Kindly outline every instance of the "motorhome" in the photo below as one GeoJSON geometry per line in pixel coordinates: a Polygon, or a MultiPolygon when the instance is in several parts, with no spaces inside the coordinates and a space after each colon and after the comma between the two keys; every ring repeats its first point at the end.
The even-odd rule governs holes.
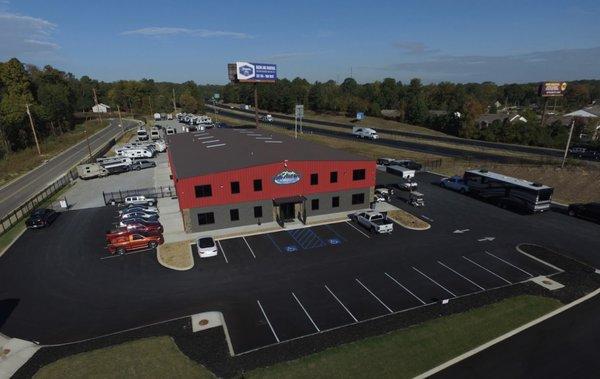
{"type": "Polygon", "coordinates": [[[352,135],[359,138],[374,139],[378,139],[378,135],[376,131],[373,128],[359,127],[354,126],[352,130],[352,135]]]}
{"type": "Polygon", "coordinates": [[[131,170],[131,158],[126,158],[128,159],[130,163],[124,162],[116,162],[111,164],[107,164],[107,165],[103,167],[111,174],[116,174],[129,171],[131,170]]]}
{"type": "Polygon", "coordinates": [[[120,156],[132,158],[140,158],[138,157],[150,158],[154,156],[153,151],[147,148],[132,148],[130,149],[125,148],[117,150],[117,154],[120,156]]]}
{"type": "Polygon", "coordinates": [[[386,172],[394,174],[399,176],[403,178],[404,179],[410,179],[414,178],[415,174],[415,171],[399,165],[392,165],[394,164],[386,166],[386,172]]]}
{"type": "Polygon", "coordinates": [[[167,127],[165,133],[166,131],[166,135],[171,135],[176,134],[176,132],[175,128],[171,127],[167,127]]]}
{"type": "Polygon", "coordinates": [[[154,113],[154,120],[156,121],[160,121],[161,119],[161,114],[159,113],[154,113]]]}
{"type": "Polygon", "coordinates": [[[152,128],[150,132],[150,139],[154,141],[160,139],[160,130],[156,128],[152,128]]]}
{"type": "Polygon", "coordinates": [[[99,158],[95,161],[102,166],[111,165],[111,164],[120,163],[131,164],[132,162],[131,158],[116,156],[114,157],[109,157],[99,158]]]}
{"type": "Polygon", "coordinates": [[[149,139],[148,133],[147,133],[146,129],[142,127],[143,128],[138,129],[137,133],[137,137],[138,141],[148,141],[149,139]]]}
{"type": "Polygon", "coordinates": [[[89,179],[97,177],[103,177],[108,175],[109,171],[97,163],[93,163],[89,164],[85,164],[77,166],[77,170],[79,178],[84,179],[89,179]]]}
{"type": "Polygon", "coordinates": [[[204,115],[200,115],[195,118],[194,123],[197,125],[201,125],[212,124],[212,119],[209,117],[204,115]]]}
{"type": "Polygon", "coordinates": [[[471,194],[478,197],[494,203],[504,208],[511,207],[518,208],[533,213],[546,211],[550,209],[553,188],[542,184],[508,176],[488,171],[484,169],[465,171],[463,178],[465,183],[468,187],[471,194]]]}
{"type": "Polygon", "coordinates": [[[173,120],[173,115],[171,114],[167,114],[167,120],[173,120]]]}

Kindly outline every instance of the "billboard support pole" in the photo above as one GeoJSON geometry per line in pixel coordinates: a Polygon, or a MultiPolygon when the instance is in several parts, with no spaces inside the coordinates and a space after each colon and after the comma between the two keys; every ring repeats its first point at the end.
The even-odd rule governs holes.
{"type": "Polygon", "coordinates": [[[573,132],[575,124],[575,117],[572,118],[569,135],[567,141],[561,166],[561,168],[565,168],[564,167],[566,160],[573,132]]]}
{"type": "Polygon", "coordinates": [[[257,84],[255,81],[254,86],[254,101],[255,115],[255,119],[256,127],[258,130],[259,125],[258,108],[258,97],[257,84]]]}
{"type": "Polygon", "coordinates": [[[542,114],[541,121],[541,127],[542,129],[545,125],[547,108],[548,98],[549,97],[544,97],[544,102],[542,114]]]}

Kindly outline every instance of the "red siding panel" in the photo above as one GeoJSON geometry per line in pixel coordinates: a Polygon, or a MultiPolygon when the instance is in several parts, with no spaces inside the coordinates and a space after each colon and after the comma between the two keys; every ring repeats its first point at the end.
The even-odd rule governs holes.
{"type": "Polygon", "coordinates": [[[374,161],[367,160],[363,161],[287,161],[287,167],[282,163],[276,163],[191,178],[185,178],[176,181],[176,187],[181,209],[202,207],[253,201],[300,195],[306,195],[323,192],[343,191],[355,188],[371,187],[375,185],[376,166],[374,161]],[[300,175],[300,181],[294,184],[280,185],[274,183],[273,178],[283,170],[291,170],[300,175]],[[211,197],[195,198],[195,186],[210,184],[213,192],[211,197]],[[365,169],[365,180],[353,181],[353,169],[365,169]],[[240,184],[240,194],[231,194],[231,185],[229,184],[237,180],[240,184]],[[262,179],[262,191],[256,193],[253,188],[253,179],[262,179]],[[318,173],[319,179],[318,185],[310,185],[310,175],[314,173],[318,173]],[[338,171],[338,183],[330,183],[330,171],[338,171]]]}

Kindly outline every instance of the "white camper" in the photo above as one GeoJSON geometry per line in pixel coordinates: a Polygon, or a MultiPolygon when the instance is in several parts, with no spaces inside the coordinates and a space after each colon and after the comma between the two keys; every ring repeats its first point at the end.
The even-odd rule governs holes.
{"type": "Polygon", "coordinates": [[[156,121],[160,121],[161,119],[161,114],[159,113],[154,113],[154,120],[156,121]]]}
{"type": "Polygon", "coordinates": [[[77,166],[78,176],[82,179],[89,179],[97,177],[103,177],[108,175],[110,173],[103,167],[97,163],[93,163],[89,164],[85,164],[77,166]]]}
{"type": "Polygon", "coordinates": [[[149,139],[148,133],[147,133],[146,129],[142,127],[143,128],[138,129],[137,133],[137,137],[138,141],[148,141],[149,139]]]}
{"type": "Polygon", "coordinates": [[[154,141],[160,139],[160,130],[157,128],[152,128],[150,132],[150,139],[154,141]]]}
{"type": "Polygon", "coordinates": [[[415,170],[412,170],[402,166],[396,165],[390,165],[386,167],[386,172],[394,174],[400,176],[404,179],[410,179],[414,178],[415,174],[415,170]]]}
{"type": "Polygon", "coordinates": [[[352,135],[353,135],[358,138],[374,139],[378,139],[378,135],[376,131],[374,129],[365,127],[361,127],[355,126],[352,130],[352,135]]]}

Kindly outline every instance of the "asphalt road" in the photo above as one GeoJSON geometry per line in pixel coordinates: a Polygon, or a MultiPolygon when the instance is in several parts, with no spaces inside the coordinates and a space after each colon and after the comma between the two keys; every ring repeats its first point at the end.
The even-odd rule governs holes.
{"type": "MultiPolygon", "coordinates": [[[[85,139],[77,144],[26,174],[7,184],[0,188],[0,215],[3,217],[23,204],[68,171],[75,165],[89,155],[87,144],[85,139]]],[[[111,119],[109,126],[90,137],[89,141],[92,152],[117,136],[122,131],[118,124],[118,120],[111,119]]],[[[126,129],[137,125],[136,121],[124,120],[126,129]]]]}
{"type": "Polygon", "coordinates": [[[600,350],[600,338],[598,316],[600,312],[600,296],[596,296],[566,311],[493,346],[434,375],[435,378],[597,378],[600,365],[598,358],[600,350]]]}
{"type": "MultiPolygon", "coordinates": [[[[508,151],[542,155],[551,158],[562,158],[564,151],[556,149],[542,147],[510,144],[468,139],[449,136],[431,135],[413,132],[400,131],[382,130],[382,132],[393,135],[419,139],[425,141],[431,141],[442,142],[473,147],[484,147],[504,150],[508,151]]],[[[341,133],[348,134],[354,125],[317,120],[305,118],[303,122],[334,127],[339,128],[341,133]]],[[[232,109],[224,105],[217,105],[219,112],[230,115],[234,114],[248,116],[243,119],[254,119],[254,111],[250,110],[232,109]]],[[[286,115],[273,113],[274,119],[286,120],[290,120],[293,126],[294,117],[286,115]]],[[[452,152],[458,149],[452,149],[453,151],[445,149],[439,149],[438,154],[453,156],[457,156],[452,152]]],[[[421,150],[416,150],[416,147],[424,145],[421,144],[408,143],[403,148],[418,151],[427,151],[421,150]]],[[[303,129],[310,130],[314,130],[309,125],[303,129]]],[[[214,105],[206,104],[207,107],[214,109],[214,105]]],[[[270,113],[263,111],[259,111],[260,115],[270,113]]],[[[469,153],[465,153],[463,149],[461,157],[469,153]]],[[[286,122],[290,125],[290,121],[286,122]]]]}
{"type": "Polygon", "coordinates": [[[182,272],[167,269],[158,264],[154,252],[142,252],[124,256],[109,257],[104,249],[104,232],[115,220],[115,210],[107,207],[64,212],[49,229],[25,232],[0,260],[0,299],[14,299],[19,304],[0,328],[1,333],[47,344],[77,341],[201,312],[220,310],[235,330],[266,330],[249,340],[235,336],[238,351],[251,348],[257,344],[276,341],[275,335],[269,331],[267,317],[281,340],[311,330],[291,294],[295,293],[320,328],[335,325],[339,321],[327,319],[328,315],[343,317],[345,312],[324,285],[329,288],[359,321],[388,311],[370,294],[362,290],[361,282],[394,311],[404,308],[403,302],[412,301],[410,296],[394,297],[392,291],[399,291],[385,276],[385,272],[406,283],[426,301],[451,295],[420,274],[416,268],[457,295],[468,293],[475,288],[457,276],[453,278],[440,261],[487,289],[494,279],[481,270],[476,274],[466,257],[513,283],[527,278],[529,274],[505,265],[493,255],[519,266],[532,275],[539,274],[539,267],[531,266],[514,248],[521,243],[539,244],[600,266],[597,251],[600,235],[600,225],[553,212],[528,216],[523,216],[430,184],[438,178],[429,174],[419,174],[419,192],[425,193],[427,206],[419,209],[410,208],[401,200],[403,193],[394,202],[427,219],[433,227],[426,231],[414,231],[398,227],[391,236],[365,236],[349,226],[340,225],[329,229],[313,228],[322,241],[338,235],[346,239],[339,247],[313,247],[315,242],[300,236],[282,233],[272,237],[275,243],[265,236],[246,237],[251,250],[242,238],[222,243],[229,261],[221,254],[213,259],[197,260],[193,269],[182,272]],[[291,329],[285,322],[288,308],[296,307],[293,320],[304,323],[301,329],[291,329]],[[296,252],[287,252],[285,247],[292,244],[299,246],[296,252]],[[337,313],[314,310],[336,308],[337,313]]]}

